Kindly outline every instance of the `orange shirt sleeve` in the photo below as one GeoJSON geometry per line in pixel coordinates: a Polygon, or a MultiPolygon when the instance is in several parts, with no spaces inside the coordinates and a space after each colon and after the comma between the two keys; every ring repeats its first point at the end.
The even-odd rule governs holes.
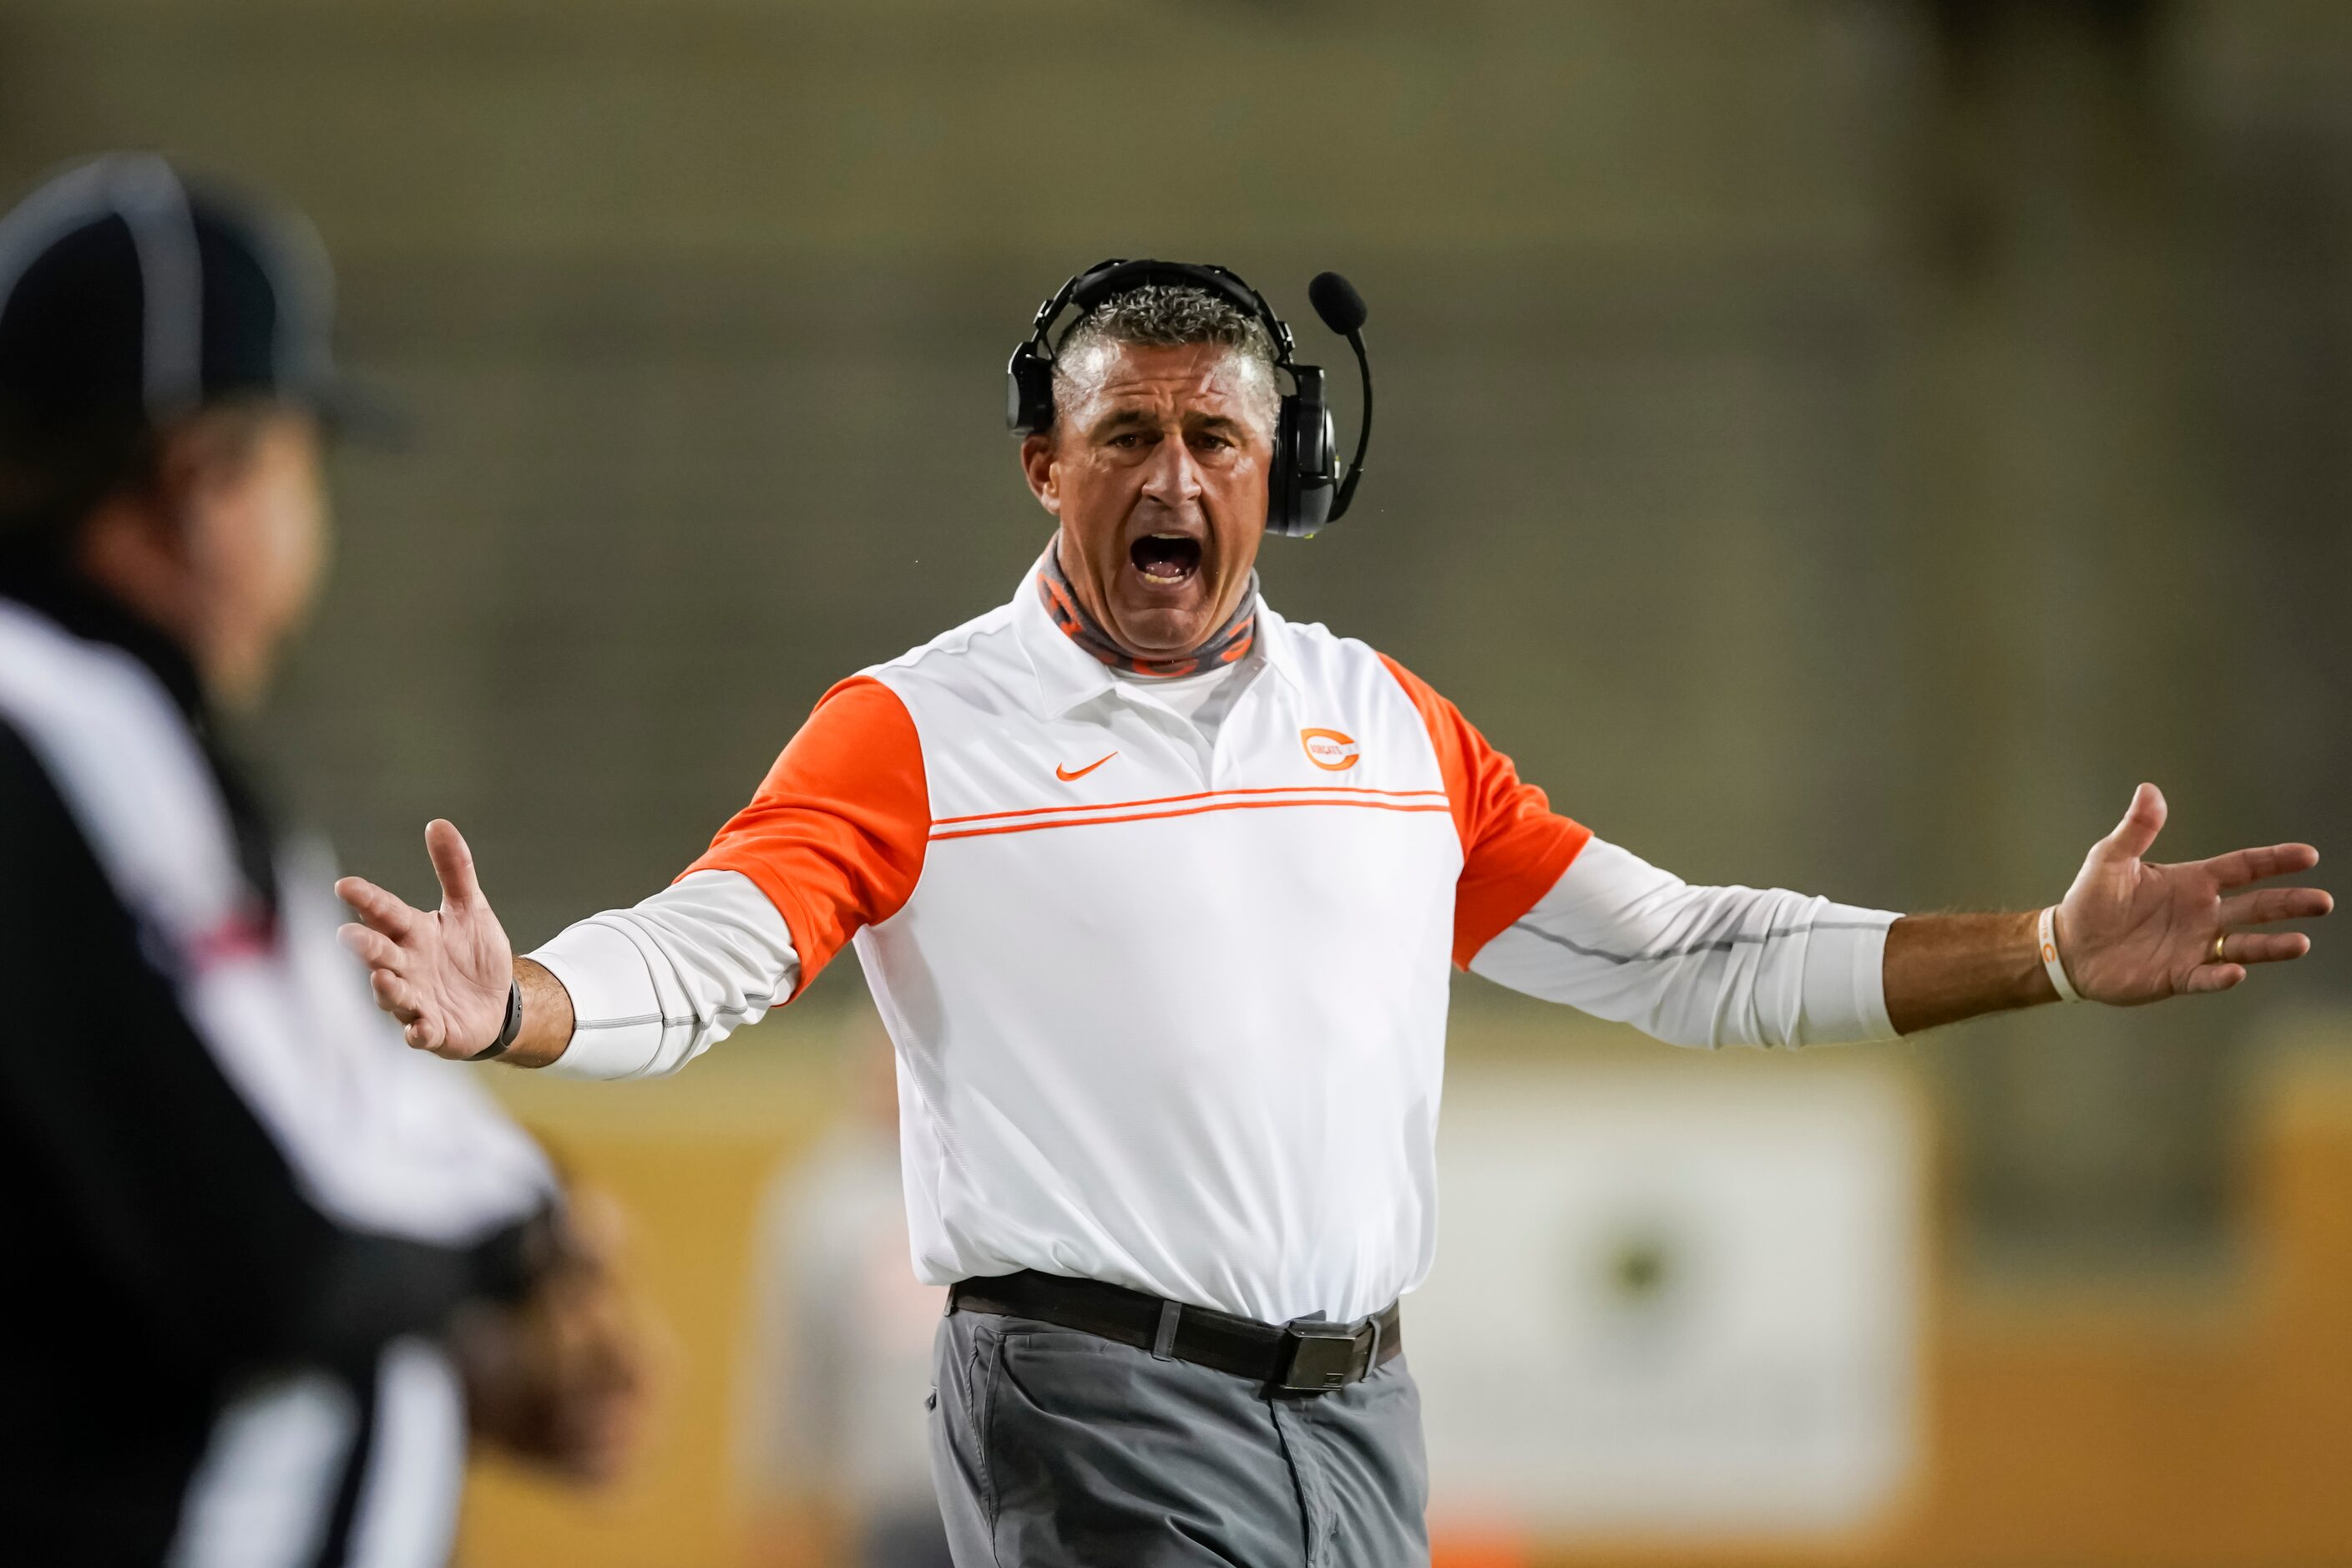
{"type": "Polygon", "coordinates": [[[1496,750],[1450,701],[1391,658],[1380,657],[1420,711],[1437,755],[1465,860],[1456,889],[1454,963],[1465,969],[1482,947],[1528,911],[1547,894],[1592,836],[1590,829],[1551,810],[1543,790],[1520,779],[1509,757],[1496,750]]]}
{"type": "Polygon", "coordinates": [[[858,929],[890,919],[905,903],[920,875],[930,823],[927,784],[917,729],[900,697],[871,677],[856,677],[829,689],[773,764],[751,800],[719,831],[708,851],[679,875],[717,868],[742,873],[761,889],[786,922],[801,963],[799,994],[858,929]]]}

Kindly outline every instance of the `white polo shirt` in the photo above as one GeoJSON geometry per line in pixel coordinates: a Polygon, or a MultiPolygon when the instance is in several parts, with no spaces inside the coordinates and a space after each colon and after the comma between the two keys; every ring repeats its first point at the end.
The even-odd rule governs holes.
{"type": "Polygon", "coordinates": [[[1556,814],[1442,697],[1364,644],[1259,609],[1255,668],[1209,733],[1141,682],[1120,679],[1056,628],[1027,582],[1010,604],[829,691],[750,804],[667,893],[574,927],[538,955],[571,990],[580,1025],[560,1068],[604,1078],[669,1069],[802,984],[853,940],[898,1054],[906,1189],[917,1272],[935,1284],[1025,1268],[1096,1279],[1264,1320],[1361,1317],[1420,1282],[1435,1253],[1434,1157],[1450,966],[1493,957],[1498,978],[1683,1035],[1787,1044],[1888,1034],[1877,970],[1887,916],[1784,894],[1685,888],[1556,814]],[[1587,884],[1565,874],[1589,853],[1602,873],[1587,884]]]}

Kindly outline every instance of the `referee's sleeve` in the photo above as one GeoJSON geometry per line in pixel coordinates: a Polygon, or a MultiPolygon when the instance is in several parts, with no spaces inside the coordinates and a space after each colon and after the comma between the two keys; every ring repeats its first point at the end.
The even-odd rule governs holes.
{"type": "MultiPolygon", "coordinates": [[[[443,1246],[352,1228],[325,1215],[306,1197],[287,1158],[183,1012],[176,988],[143,951],[139,931],[43,766],[14,730],[0,722],[0,1133],[10,1189],[0,1194],[0,1237],[34,1226],[62,1235],[95,1277],[86,1283],[136,1302],[157,1341],[188,1365],[222,1369],[293,1363],[356,1365],[401,1334],[438,1331],[457,1305],[471,1297],[511,1298],[526,1287],[533,1220],[508,1226],[468,1246],[443,1246]]],[[[85,1281],[45,1279],[18,1287],[69,1293],[85,1281]]]]}

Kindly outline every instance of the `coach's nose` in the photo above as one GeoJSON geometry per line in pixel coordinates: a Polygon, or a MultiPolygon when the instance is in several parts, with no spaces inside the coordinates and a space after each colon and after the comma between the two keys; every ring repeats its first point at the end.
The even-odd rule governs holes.
{"type": "Polygon", "coordinates": [[[1146,466],[1142,493],[1169,510],[1189,517],[1197,515],[1199,500],[1203,491],[1201,470],[1195,455],[1180,433],[1157,443],[1146,466]]]}

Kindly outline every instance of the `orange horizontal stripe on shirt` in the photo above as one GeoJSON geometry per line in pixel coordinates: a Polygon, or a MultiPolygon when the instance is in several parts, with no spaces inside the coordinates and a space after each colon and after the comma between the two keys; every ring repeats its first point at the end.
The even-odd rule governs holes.
{"type": "MultiPolygon", "coordinates": [[[[1384,800],[1313,798],[1292,800],[1228,800],[1164,811],[1064,816],[1053,820],[1015,822],[943,832],[934,830],[929,837],[932,843],[961,838],[1049,830],[1063,827],[1148,821],[1223,811],[1249,809],[1294,809],[1318,806],[1416,813],[1450,813],[1453,808],[1441,798],[1433,804],[1411,804],[1384,800]]],[[[1035,814],[998,814],[1006,816],[1035,814]]],[[[1074,810],[1097,810],[1101,808],[1070,808],[1074,810]]]]}
{"type": "Polygon", "coordinates": [[[1171,804],[1237,795],[1353,794],[1406,799],[1446,800],[1444,790],[1386,791],[1364,786],[1304,784],[1293,786],[1260,786],[1203,792],[1109,803],[1085,803],[975,814],[936,819],[933,828],[977,822],[1078,812],[1116,811],[1129,807],[1171,804]]]}

